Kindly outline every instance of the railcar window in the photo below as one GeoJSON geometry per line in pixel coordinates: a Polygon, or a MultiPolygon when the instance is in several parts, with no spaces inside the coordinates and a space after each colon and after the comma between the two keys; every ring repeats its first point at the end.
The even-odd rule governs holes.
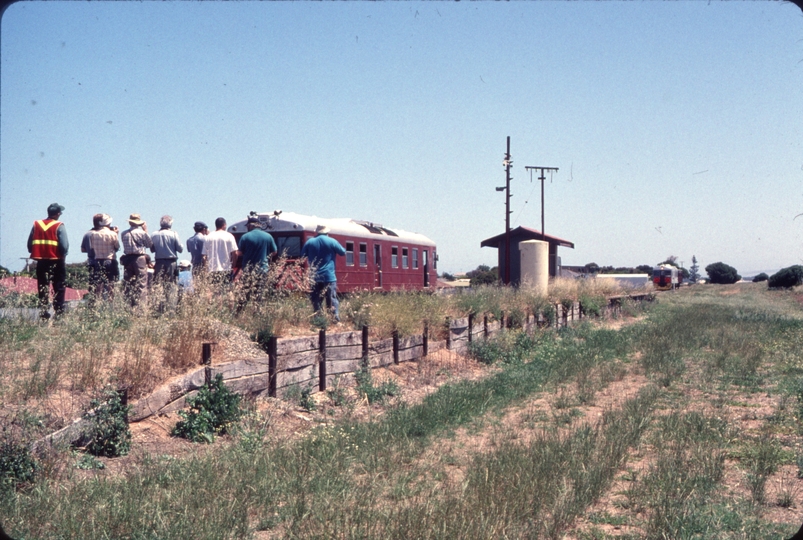
{"type": "Polygon", "coordinates": [[[367,243],[359,243],[359,265],[364,267],[367,266],[367,243]]]}
{"type": "Polygon", "coordinates": [[[354,266],[354,241],[347,241],[345,246],[346,254],[346,266],[354,266]]]}
{"type": "Polygon", "coordinates": [[[412,265],[413,269],[418,269],[419,266],[418,261],[418,249],[413,247],[412,252],[412,265]]]}
{"type": "Polygon", "coordinates": [[[392,251],[391,264],[392,268],[397,268],[398,266],[398,247],[396,246],[392,246],[392,251]]]}
{"type": "Polygon", "coordinates": [[[273,236],[277,246],[277,251],[279,255],[291,258],[295,258],[300,257],[301,251],[301,238],[297,236],[287,236],[283,237],[273,236]]]}
{"type": "Polygon", "coordinates": [[[402,247],[402,268],[407,269],[408,267],[408,248],[404,247],[403,249],[402,247]]]}

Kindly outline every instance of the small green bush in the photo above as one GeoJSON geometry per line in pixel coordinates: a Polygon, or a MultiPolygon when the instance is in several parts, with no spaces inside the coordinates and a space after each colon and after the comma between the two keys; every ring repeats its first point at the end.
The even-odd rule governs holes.
{"type": "Polygon", "coordinates": [[[89,438],[89,442],[86,447],[87,452],[95,456],[114,457],[125,455],[130,451],[131,434],[127,416],[131,406],[124,405],[120,393],[112,389],[106,389],[101,398],[91,400],[88,412],[84,413],[83,418],[89,421],[90,426],[86,434],[89,438]]]}
{"type": "Polygon", "coordinates": [[[791,288],[803,283],[803,266],[799,265],[794,265],[783,269],[782,269],[768,278],[768,286],[771,288],[791,288]]]}
{"type": "Polygon", "coordinates": [[[226,434],[230,426],[241,418],[243,412],[240,406],[241,396],[228,390],[223,383],[222,375],[218,374],[213,381],[199,389],[197,396],[186,398],[190,411],[178,411],[183,420],[178,422],[172,431],[172,435],[188,439],[194,442],[210,443],[214,441],[215,434],[226,434]]]}
{"type": "Polygon", "coordinates": [[[20,442],[5,437],[0,443],[0,493],[6,490],[15,488],[21,484],[33,482],[37,468],[37,465],[27,445],[20,442]]]}

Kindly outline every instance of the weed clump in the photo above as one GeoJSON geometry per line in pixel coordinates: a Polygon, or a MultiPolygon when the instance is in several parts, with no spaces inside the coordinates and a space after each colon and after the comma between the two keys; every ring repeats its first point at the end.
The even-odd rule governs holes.
{"type": "Polygon", "coordinates": [[[355,372],[355,378],[357,385],[357,389],[360,394],[365,395],[369,403],[383,403],[387,397],[393,397],[399,393],[398,385],[393,381],[385,381],[379,385],[374,385],[371,372],[369,366],[363,365],[359,370],[355,372]]]}
{"type": "Polygon", "coordinates": [[[184,438],[194,442],[213,443],[215,434],[221,435],[228,432],[229,427],[240,419],[243,413],[240,406],[241,396],[228,390],[223,383],[222,375],[218,374],[213,381],[199,389],[197,395],[187,398],[187,403],[190,408],[190,411],[178,411],[183,420],[178,422],[172,431],[172,435],[184,438]]]}
{"type": "Polygon", "coordinates": [[[89,422],[90,426],[86,434],[89,439],[86,449],[90,454],[95,456],[114,457],[126,455],[130,451],[131,435],[127,417],[130,407],[124,404],[120,393],[112,389],[106,389],[101,398],[91,400],[88,412],[84,413],[83,418],[89,422]]]}
{"type": "Polygon", "coordinates": [[[9,490],[13,490],[19,485],[33,482],[38,467],[27,445],[7,437],[0,441],[0,493],[9,490]]]}

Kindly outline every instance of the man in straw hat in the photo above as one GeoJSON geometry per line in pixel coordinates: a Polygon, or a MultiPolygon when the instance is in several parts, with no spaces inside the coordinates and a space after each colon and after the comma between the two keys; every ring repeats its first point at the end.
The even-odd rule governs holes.
{"type": "Polygon", "coordinates": [[[320,312],[324,297],[328,308],[332,310],[335,320],[339,322],[339,303],[337,299],[337,293],[335,267],[335,260],[337,255],[345,255],[345,249],[338,241],[328,236],[330,228],[323,224],[317,226],[315,237],[308,240],[303,247],[301,255],[307,259],[311,267],[315,270],[314,285],[310,294],[310,298],[315,312],[320,312]]]}
{"type": "Polygon", "coordinates": [[[48,218],[35,221],[27,242],[28,251],[36,262],[36,275],[38,286],[40,317],[45,320],[49,318],[50,294],[51,283],[54,291],[53,304],[54,312],[57,317],[63,313],[65,304],[66,280],[66,269],[65,260],[69,247],[66,231],[63,223],[58,220],[64,210],[64,206],[54,203],[47,208],[48,218]]]}
{"type": "Polygon", "coordinates": [[[140,214],[132,213],[129,217],[130,228],[124,231],[121,235],[124,253],[122,260],[124,268],[124,292],[132,307],[144,304],[147,297],[147,275],[150,258],[147,253],[153,246],[151,238],[147,233],[147,227],[146,222],[142,220],[140,214]]]}

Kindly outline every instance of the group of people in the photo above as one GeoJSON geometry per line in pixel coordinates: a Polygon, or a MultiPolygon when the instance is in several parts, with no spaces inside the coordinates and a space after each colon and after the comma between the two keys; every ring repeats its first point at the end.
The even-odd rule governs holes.
{"type": "MultiPolygon", "coordinates": [[[[215,231],[211,233],[203,221],[194,222],[194,234],[185,242],[191,261],[177,259],[183,248],[178,234],[172,230],[173,218],[167,214],[160,219],[160,229],[149,236],[146,223],[139,214],[133,213],[128,218],[129,228],[120,233],[109,215],[100,213],[93,216],[93,227],[82,238],[81,251],[87,254],[90,286],[90,301],[113,298],[115,284],[120,278],[120,266],[123,266],[123,292],[133,308],[145,304],[150,283],[161,283],[166,291],[175,290],[177,286],[185,291],[192,289],[192,277],[206,274],[213,284],[224,285],[243,275],[245,295],[237,309],[249,301],[258,301],[267,280],[270,257],[278,252],[272,236],[261,228],[258,216],[252,212],[247,221],[247,232],[238,241],[226,230],[227,224],[223,217],[215,219],[215,231]],[[123,252],[118,264],[117,253],[122,248],[123,252]]],[[[66,271],[65,260],[70,246],[64,225],[59,219],[65,209],[61,204],[53,203],[47,208],[48,218],[34,222],[28,240],[28,250],[36,263],[40,317],[49,318],[51,284],[54,292],[53,307],[56,316],[60,316],[65,308],[66,271]]],[[[314,281],[310,296],[314,311],[319,312],[325,303],[339,322],[335,261],[338,255],[345,255],[345,249],[338,241],[328,236],[329,230],[325,225],[318,225],[315,237],[306,242],[301,253],[315,270],[314,281]]]]}

